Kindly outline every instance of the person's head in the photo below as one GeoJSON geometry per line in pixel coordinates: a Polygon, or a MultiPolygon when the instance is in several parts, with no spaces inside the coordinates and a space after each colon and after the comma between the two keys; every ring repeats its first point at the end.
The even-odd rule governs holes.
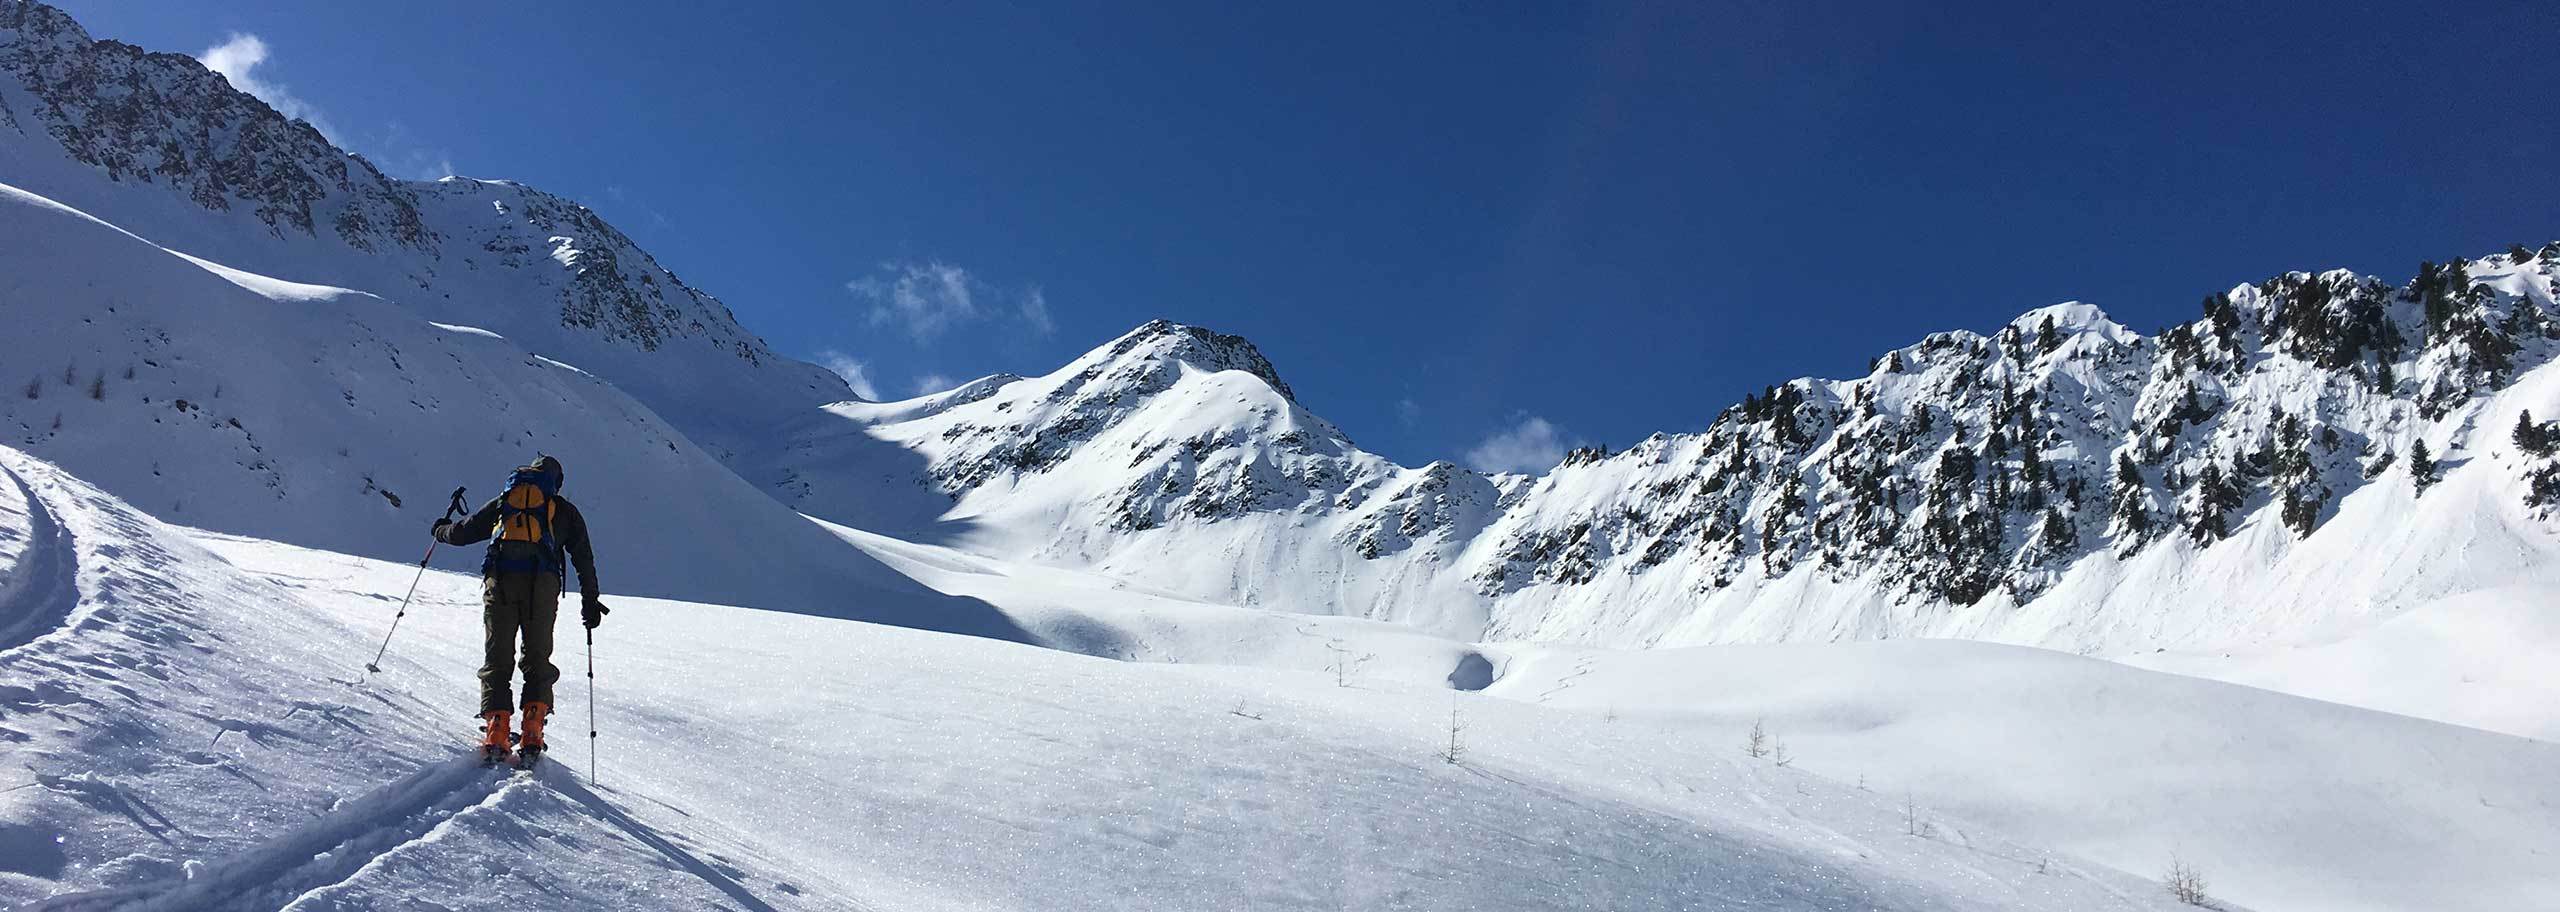
{"type": "Polygon", "coordinates": [[[539,474],[549,475],[552,490],[558,490],[565,482],[565,472],[562,463],[556,458],[547,454],[541,454],[525,468],[539,474]]]}

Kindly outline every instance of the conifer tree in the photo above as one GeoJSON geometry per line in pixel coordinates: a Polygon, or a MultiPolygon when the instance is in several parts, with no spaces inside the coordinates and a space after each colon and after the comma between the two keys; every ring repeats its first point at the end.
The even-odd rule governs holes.
{"type": "Polygon", "coordinates": [[[2315,527],[2320,506],[2320,501],[2309,496],[2307,491],[2297,488],[2285,491],[2282,507],[2282,521],[2299,536],[2308,536],[2315,527]]]}
{"type": "Polygon", "coordinates": [[[2437,465],[2424,439],[2413,440],[2410,455],[2410,469],[2415,491],[2422,496],[2437,480],[2437,465]]]}
{"type": "Polygon", "coordinates": [[[2146,504],[2147,487],[2139,468],[2128,455],[2119,453],[2116,471],[2116,484],[2114,512],[2119,523],[2138,543],[2148,539],[2151,529],[2151,520],[2146,504]]]}
{"type": "Polygon", "coordinates": [[[2042,526],[2039,533],[2040,544],[2049,553],[2057,554],[2066,552],[2078,546],[2077,534],[2072,524],[2056,509],[2048,507],[2044,512],[2042,526]]]}
{"type": "Polygon", "coordinates": [[[2553,451],[2553,441],[2549,433],[2532,419],[2529,410],[2519,412],[2518,422],[2513,434],[2514,441],[2518,448],[2534,456],[2547,456],[2553,451]]]}
{"type": "Polygon", "coordinates": [[[2242,503],[2242,492],[2216,464],[2208,462],[2198,474],[2195,494],[2196,510],[2194,521],[2188,531],[2192,537],[2202,543],[2229,537],[2226,515],[2229,510],[2237,508],[2242,503]]]}
{"type": "Polygon", "coordinates": [[[2043,353],[2050,354],[2058,350],[2061,343],[2055,320],[2051,315],[2047,315],[2040,325],[2038,332],[2038,346],[2043,353]]]}

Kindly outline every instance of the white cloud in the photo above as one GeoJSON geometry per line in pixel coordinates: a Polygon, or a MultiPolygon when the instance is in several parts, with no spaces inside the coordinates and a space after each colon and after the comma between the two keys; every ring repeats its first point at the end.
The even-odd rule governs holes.
{"type": "Polygon", "coordinates": [[[1515,424],[1495,432],[1463,455],[1467,464],[1476,469],[1493,472],[1543,473],[1559,464],[1570,445],[1563,432],[1545,419],[1523,413],[1514,416],[1515,424]]]}
{"type": "Polygon", "coordinates": [[[848,281],[845,288],[871,303],[868,319],[873,326],[901,325],[918,342],[929,341],[954,325],[978,318],[977,282],[962,268],[937,262],[932,263],[881,264],[881,274],[848,281]]]}
{"type": "Polygon", "coordinates": [[[917,343],[928,343],[948,330],[966,324],[1012,320],[1034,334],[1045,336],[1054,332],[1055,324],[1042,289],[1034,284],[1017,293],[1004,291],[974,276],[969,270],[944,262],[883,262],[873,274],[846,281],[844,288],[869,305],[865,316],[873,327],[897,327],[906,331],[917,343]]]}
{"type": "Polygon", "coordinates": [[[1396,414],[1400,423],[1404,426],[1411,427],[1417,424],[1422,414],[1422,406],[1414,399],[1410,397],[1403,397],[1396,404],[1396,414]]]}
{"type": "Polygon", "coordinates": [[[234,32],[223,42],[204,51],[199,57],[207,68],[223,75],[234,88],[260,98],[286,117],[304,120],[335,142],[339,134],[317,109],[297,96],[286,86],[260,78],[255,71],[268,60],[270,52],[266,43],[255,34],[234,32]]]}
{"type": "Polygon", "coordinates": [[[1023,320],[1037,335],[1046,336],[1054,334],[1055,326],[1048,309],[1043,290],[1038,286],[1031,286],[1023,297],[1020,308],[1023,320]]]}
{"type": "Polygon", "coordinates": [[[936,373],[930,373],[918,377],[916,383],[916,391],[918,395],[927,395],[952,389],[957,384],[950,377],[936,373]]]}
{"type": "Polygon", "coordinates": [[[868,364],[842,352],[834,350],[825,350],[818,353],[819,363],[842,378],[853,392],[864,400],[881,401],[877,386],[870,377],[868,364]]]}

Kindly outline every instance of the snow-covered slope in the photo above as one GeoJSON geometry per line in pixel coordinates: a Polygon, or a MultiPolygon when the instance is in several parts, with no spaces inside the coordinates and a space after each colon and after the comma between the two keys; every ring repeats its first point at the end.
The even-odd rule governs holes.
{"type": "Polygon", "coordinates": [[[1718,750],[1740,753],[1755,722],[1786,748],[1794,766],[1884,793],[2127,870],[2165,872],[2174,855],[2204,870],[2215,895],[2265,910],[2535,909],[2560,907],[2560,878],[2551,877],[2550,859],[2560,856],[2560,785],[2543,772],[2560,763],[2558,745],[2023,647],[1953,641],[1909,640],[1850,644],[1720,646],[1617,652],[1539,646],[1513,650],[1491,694],[1709,736],[1718,750]]]}
{"type": "Polygon", "coordinates": [[[1241,338],[1163,321],[1141,327],[1050,374],[1034,378],[990,378],[917,403],[837,403],[801,426],[761,476],[798,510],[918,541],[961,543],[978,552],[1089,568],[1217,602],[1305,613],[1367,615],[1472,639],[1484,620],[1458,580],[1435,572],[1493,517],[1499,485],[1446,463],[1408,470],[1357,449],[1337,428],[1298,405],[1267,359],[1241,338]],[[1385,526],[1393,544],[1365,547],[1347,537],[1369,526],[1385,526]],[[1461,614],[1435,617],[1430,610],[1445,604],[1461,614]]]}
{"type": "Polygon", "coordinates": [[[272,279],[176,253],[47,199],[0,183],[0,301],[9,325],[0,371],[11,379],[0,401],[0,433],[10,443],[79,467],[96,482],[172,521],[414,560],[455,484],[473,487],[475,507],[512,466],[543,450],[567,462],[569,496],[583,504],[605,557],[599,573],[619,591],[701,598],[1006,636],[1020,635],[991,610],[918,587],[771,500],[617,389],[577,367],[535,355],[487,330],[435,323],[370,294],[272,279]]]}
{"type": "Polygon", "coordinates": [[[2160,652],[2124,657],[2131,664],[2560,743],[2560,674],[2551,661],[2560,650],[2560,587],[2524,585],[2483,589],[2425,602],[2367,629],[2339,636],[2213,652],[2160,652]]]}
{"type": "Polygon", "coordinates": [[[2339,272],[2288,274],[2209,298],[2199,321],[2147,338],[2078,303],[2030,311],[1996,334],[1942,333],[1880,358],[1867,378],[1796,381],[1735,406],[1704,433],[1654,436],[1619,454],[1583,449],[1547,475],[1486,477],[1444,463],[1405,469],[1365,452],[1298,403],[1271,364],[1242,339],[1171,323],[1151,323],[1047,376],[991,379],[911,403],[840,403],[746,471],[804,511],[923,540],[1089,568],[1217,602],[1395,620],[1453,636],[1637,645],[1928,636],[1980,638],[2110,654],[2275,641],[2360,627],[2432,598],[2487,586],[2560,583],[2560,541],[2548,511],[2528,509],[2526,459],[2498,458],[2519,412],[2560,413],[2560,371],[2551,362],[2560,245],[2431,267],[2404,287],[2339,272]],[[2412,466],[2422,445],[2431,457],[2423,485],[2412,466]]]}
{"type": "MultiPolygon", "coordinates": [[[[1910,837],[1891,797],[1735,756],[1695,739],[1502,700],[1463,699],[1463,762],[1446,762],[1447,691],[1336,687],[1328,677],[1102,661],[1006,643],[712,605],[627,598],[597,641],[600,777],[586,776],[573,740],[540,772],[518,776],[457,761],[478,634],[470,577],[433,574],[381,675],[359,678],[362,661],[409,567],[248,540],[215,539],[245,570],[101,491],[23,454],[0,448],[0,476],[33,499],[13,506],[17,557],[48,556],[76,586],[76,596],[0,602],[0,614],[48,618],[35,636],[0,644],[0,764],[27,777],[0,795],[0,901],[48,909],[713,908],[751,909],[1654,908],[2119,910],[2174,908],[2153,883],[1942,819],[1940,836],[1910,837]]],[[[572,674],[561,729],[573,730],[585,697],[572,674]]]]}
{"type": "Polygon", "coordinates": [[[365,291],[395,301],[430,320],[497,331],[532,352],[577,365],[606,378],[717,453],[783,416],[849,395],[841,381],[820,368],[777,356],[714,297],[685,283],[594,212],[570,200],[511,182],[455,178],[426,182],[389,179],[363,158],[339,150],[310,125],[284,117],[184,54],[153,53],[119,42],[94,40],[61,10],[24,0],[0,0],[0,181],[70,205],[178,250],[264,275],[365,291]]]}

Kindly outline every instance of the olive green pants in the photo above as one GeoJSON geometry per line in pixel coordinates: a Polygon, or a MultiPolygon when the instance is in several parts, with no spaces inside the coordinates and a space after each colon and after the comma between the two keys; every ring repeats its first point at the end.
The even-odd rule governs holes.
{"type": "Polygon", "coordinates": [[[484,578],[484,661],[479,671],[482,713],[514,709],[511,686],[520,632],[522,648],[520,665],[524,680],[523,702],[552,704],[553,687],[560,673],[551,660],[560,589],[560,577],[546,573],[499,573],[484,578]]]}

